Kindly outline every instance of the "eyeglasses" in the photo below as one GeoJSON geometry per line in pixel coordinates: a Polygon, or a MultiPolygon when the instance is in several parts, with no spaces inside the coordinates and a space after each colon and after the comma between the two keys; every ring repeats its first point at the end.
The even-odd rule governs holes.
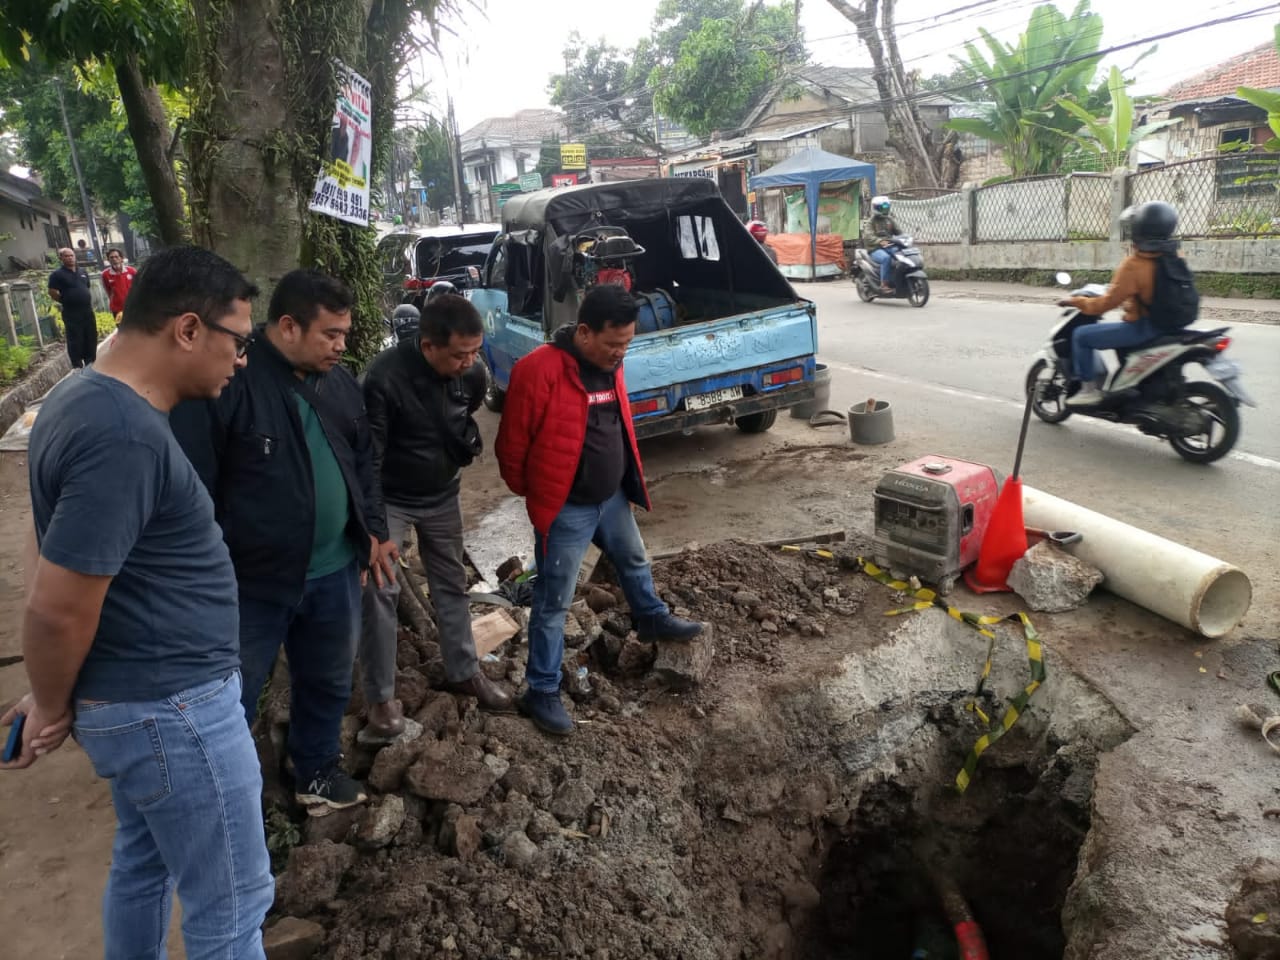
{"type": "Polygon", "coordinates": [[[208,328],[227,335],[233,338],[236,344],[236,356],[239,360],[245,356],[249,347],[253,343],[255,338],[252,334],[245,336],[220,324],[201,318],[201,322],[208,328]]]}

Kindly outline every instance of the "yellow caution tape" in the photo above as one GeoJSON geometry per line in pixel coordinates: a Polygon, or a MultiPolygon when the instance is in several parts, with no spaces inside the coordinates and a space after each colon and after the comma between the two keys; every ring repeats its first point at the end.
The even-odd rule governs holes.
{"type": "MultiPolygon", "coordinates": [[[[910,583],[898,580],[865,558],[859,557],[854,562],[869,576],[885,586],[911,596],[916,602],[908,606],[887,611],[885,616],[895,616],[936,607],[945,610],[950,617],[969,626],[988,639],[987,653],[972,698],[964,709],[975,714],[988,729],[975,743],[955,779],[956,790],[963,794],[968,788],[983,753],[1013,727],[1027,707],[1031,697],[1046,680],[1042,646],[1035,628],[1025,613],[1020,612],[1005,617],[968,613],[948,604],[929,588],[913,588],[910,583]],[[1002,716],[995,723],[979,706],[977,700],[981,695],[991,673],[996,634],[990,627],[1006,621],[1020,624],[1024,634],[1031,676],[1029,682],[1008,704],[1002,716]]],[[[799,546],[783,546],[783,550],[801,552],[826,559],[836,559],[831,551],[806,549],[799,546]]]]}

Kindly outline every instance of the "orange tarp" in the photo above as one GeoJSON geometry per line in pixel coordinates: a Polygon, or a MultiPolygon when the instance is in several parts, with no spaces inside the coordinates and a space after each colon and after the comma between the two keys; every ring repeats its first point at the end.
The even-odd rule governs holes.
{"type": "MultiPolygon", "coordinates": [[[[766,244],[777,254],[779,265],[796,266],[810,266],[810,236],[806,234],[771,234],[766,237],[766,244]]],[[[816,260],[818,264],[838,264],[842,270],[846,268],[843,245],[843,236],[836,234],[819,234],[816,238],[816,260]]]]}

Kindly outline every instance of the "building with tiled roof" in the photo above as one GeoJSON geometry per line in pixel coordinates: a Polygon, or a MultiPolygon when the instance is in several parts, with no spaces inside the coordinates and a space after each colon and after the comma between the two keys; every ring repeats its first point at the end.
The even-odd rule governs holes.
{"type": "Polygon", "coordinates": [[[1237,88],[1245,86],[1263,89],[1280,88],[1280,57],[1273,42],[1269,42],[1176,84],[1164,93],[1162,99],[1171,104],[1218,99],[1222,97],[1235,97],[1237,88]]]}
{"type": "Polygon", "coordinates": [[[1273,137],[1265,111],[1238,96],[1238,88],[1280,89],[1280,58],[1273,42],[1268,42],[1176,83],[1159,98],[1161,103],[1138,120],[1176,119],[1182,122],[1142,141],[1135,153],[1135,162],[1140,168],[1200,158],[1217,157],[1223,181],[1238,176],[1243,159],[1223,154],[1223,146],[1247,143],[1259,148],[1273,137]]]}

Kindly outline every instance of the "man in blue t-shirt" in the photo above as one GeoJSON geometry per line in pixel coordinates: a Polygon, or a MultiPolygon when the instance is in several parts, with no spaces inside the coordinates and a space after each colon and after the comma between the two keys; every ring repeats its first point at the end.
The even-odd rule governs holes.
{"type": "Polygon", "coordinates": [[[62,248],[57,252],[62,266],[51,274],[48,283],[50,297],[61,306],[67,353],[73,368],[79,368],[94,362],[97,348],[96,320],[92,304],[89,275],[77,265],[75,252],[70,248],[62,248]]]}
{"type": "Polygon", "coordinates": [[[45,402],[30,437],[29,466],[33,522],[27,553],[23,651],[32,691],[2,718],[6,724],[24,717],[21,754],[3,769],[25,768],[62,743],[70,727],[100,776],[109,781],[118,822],[103,914],[106,957],[158,956],[166,939],[173,888],[181,898],[188,956],[263,958],[260,927],[274,895],[260,809],[261,780],[254,746],[240,708],[237,589],[234,571],[208,493],[168,427],[168,411],[183,398],[215,398],[243,365],[251,333],[250,301],[257,291],[231,264],[208,251],[183,246],[156,253],[139,271],[113,347],[94,368],[60,383],[45,402]]]}

